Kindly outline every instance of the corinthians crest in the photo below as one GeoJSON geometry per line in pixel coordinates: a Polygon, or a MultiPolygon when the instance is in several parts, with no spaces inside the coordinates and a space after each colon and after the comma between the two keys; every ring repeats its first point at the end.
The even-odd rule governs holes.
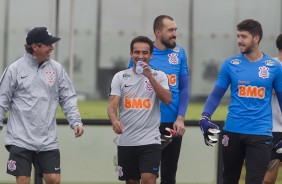
{"type": "Polygon", "coordinates": [[[178,54],[176,53],[172,53],[168,54],[169,59],[169,63],[174,65],[178,64],[179,60],[178,59],[178,54]]]}
{"type": "Polygon", "coordinates": [[[269,78],[269,68],[264,66],[260,67],[259,68],[259,74],[258,72],[259,76],[259,77],[264,78],[262,79],[269,78]]]}
{"type": "Polygon", "coordinates": [[[55,71],[46,71],[45,73],[45,77],[47,81],[49,84],[53,84],[55,82],[56,78],[55,71]]]}

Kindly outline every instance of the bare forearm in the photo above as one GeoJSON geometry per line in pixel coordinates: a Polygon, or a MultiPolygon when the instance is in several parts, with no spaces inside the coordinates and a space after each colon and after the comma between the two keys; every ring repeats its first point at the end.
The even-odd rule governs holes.
{"type": "Polygon", "coordinates": [[[111,96],[110,95],[108,104],[107,108],[107,112],[108,116],[110,119],[112,123],[113,123],[118,120],[118,111],[119,99],[121,99],[117,96],[111,96]]]}
{"type": "Polygon", "coordinates": [[[112,123],[113,123],[118,120],[117,111],[117,109],[113,107],[110,105],[109,104],[107,112],[108,116],[112,123]]]}
{"type": "Polygon", "coordinates": [[[108,111],[108,115],[111,121],[114,132],[118,134],[122,134],[123,132],[123,125],[121,121],[119,121],[118,116],[117,110],[117,106],[111,105],[109,105],[107,111],[108,111]]]}
{"type": "Polygon", "coordinates": [[[171,102],[171,92],[168,90],[164,88],[163,87],[162,85],[157,82],[153,76],[151,76],[148,78],[151,84],[154,89],[155,93],[157,94],[157,96],[163,103],[168,104],[171,102]]]}

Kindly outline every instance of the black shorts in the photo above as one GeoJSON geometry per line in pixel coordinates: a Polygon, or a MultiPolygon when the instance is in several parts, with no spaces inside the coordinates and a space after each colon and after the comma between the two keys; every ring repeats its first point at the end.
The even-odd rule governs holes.
{"type": "Polygon", "coordinates": [[[271,160],[278,159],[281,161],[282,161],[282,154],[280,154],[276,153],[276,152],[275,148],[274,148],[277,143],[278,145],[278,142],[282,140],[282,132],[273,132],[273,147],[271,153],[271,160]]]}
{"type": "Polygon", "coordinates": [[[39,152],[28,150],[24,148],[19,147],[12,145],[10,145],[6,147],[10,153],[10,155],[7,164],[7,173],[16,176],[31,176],[31,174],[32,164],[33,164],[36,171],[36,174],[38,174],[42,176],[42,174],[46,174],[55,173],[60,174],[61,171],[60,166],[60,153],[58,149],[56,149],[48,151],[39,152]]]}
{"type": "Polygon", "coordinates": [[[246,168],[246,173],[245,184],[255,184],[262,183],[266,171],[268,166],[271,155],[272,143],[272,136],[260,135],[243,134],[225,131],[222,131],[221,135],[223,166],[223,184],[231,184],[238,183],[240,178],[242,167],[245,160],[246,168]]]}
{"type": "Polygon", "coordinates": [[[158,176],[160,162],[161,154],[161,145],[157,144],[151,144],[153,145],[133,146],[118,146],[118,179],[122,181],[131,179],[134,180],[140,180],[141,178],[141,173],[152,173],[158,176]]]}

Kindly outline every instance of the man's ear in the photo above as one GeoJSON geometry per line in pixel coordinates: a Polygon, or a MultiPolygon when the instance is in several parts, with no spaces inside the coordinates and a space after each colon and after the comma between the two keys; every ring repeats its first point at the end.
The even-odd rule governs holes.
{"type": "Polygon", "coordinates": [[[161,32],[161,30],[160,29],[156,29],[154,32],[156,36],[160,36],[161,32]]]}
{"type": "Polygon", "coordinates": [[[260,39],[260,37],[261,36],[258,35],[254,36],[254,39],[255,43],[259,43],[260,39]]]}

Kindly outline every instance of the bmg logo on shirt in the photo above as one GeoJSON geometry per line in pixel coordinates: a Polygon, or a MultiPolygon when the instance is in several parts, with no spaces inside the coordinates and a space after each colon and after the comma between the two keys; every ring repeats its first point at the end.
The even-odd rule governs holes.
{"type": "Polygon", "coordinates": [[[251,85],[246,86],[242,85],[238,85],[238,96],[243,97],[256,98],[263,99],[265,96],[265,89],[264,87],[250,86],[251,85]]]}
{"type": "Polygon", "coordinates": [[[177,79],[176,74],[170,74],[172,75],[166,74],[168,78],[169,85],[171,86],[175,86],[177,81],[176,82],[177,79]]]}
{"type": "Polygon", "coordinates": [[[125,98],[124,101],[124,108],[127,109],[151,109],[152,105],[150,98],[125,98]]]}

